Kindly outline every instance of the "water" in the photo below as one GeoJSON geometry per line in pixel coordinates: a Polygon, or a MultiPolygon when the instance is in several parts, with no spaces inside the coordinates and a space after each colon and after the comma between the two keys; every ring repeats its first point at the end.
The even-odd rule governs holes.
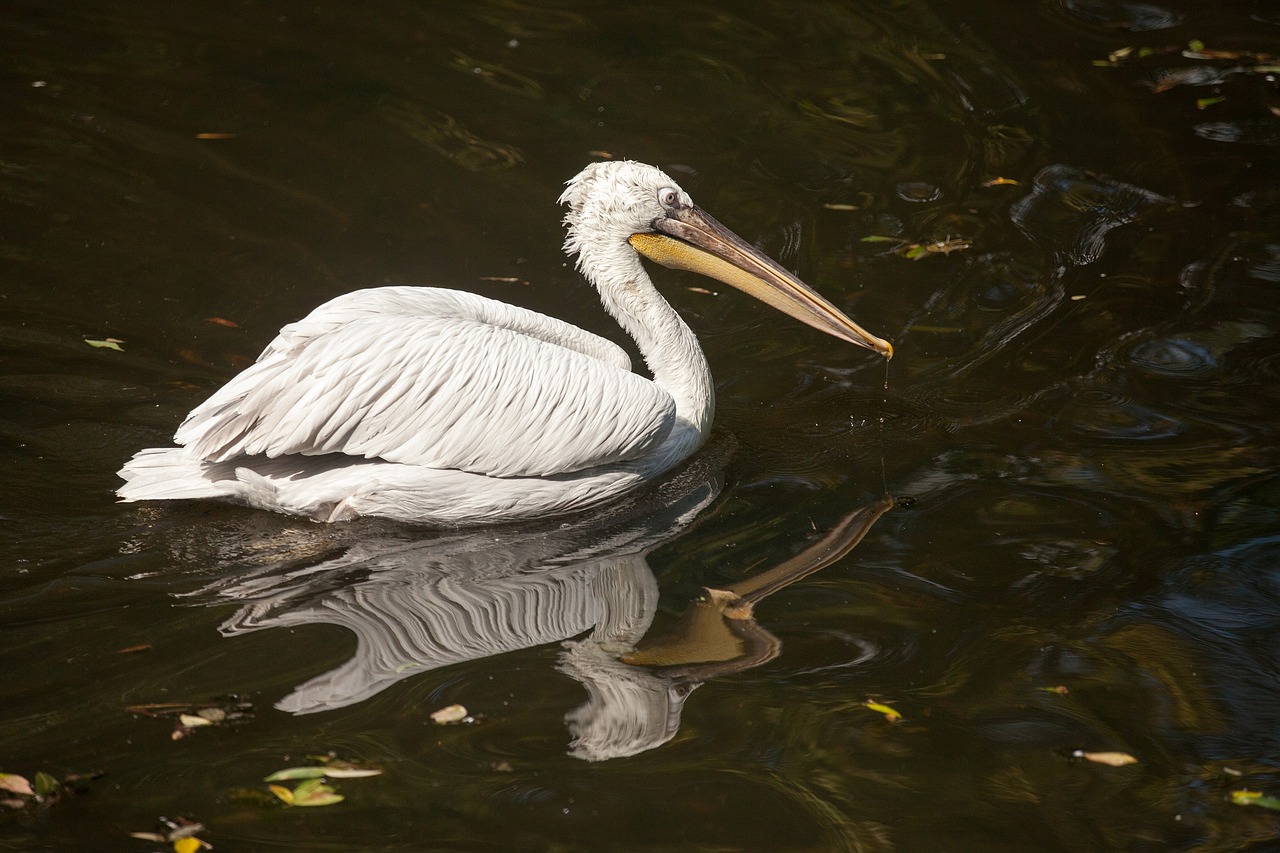
{"type": "Polygon", "coordinates": [[[0,772],[105,773],[81,796],[0,815],[0,849],[150,849],[125,837],[167,814],[200,820],[217,849],[1260,850],[1280,842],[1272,813],[1231,804],[1233,789],[1277,794],[1277,432],[1278,128],[1274,54],[1280,19],[1265,0],[1210,4],[1053,0],[1033,3],[495,3],[453,4],[11,4],[4,17],[0,219],[0,417],[6,466],[0,592],[0,772]],[[886,392],[880,361],[691,277],[661,272],[661,287],[700,334],[718,380],[718,437],[692,468],[606,513],[478,534],[436,533],[376,522],[324,526],[220,505],[118,506],[114,470],[137,448],[163,443],[186,411],[253,358],[279,327],[335,294],[374,283],[449,284],[524,305],[617,338],[614,328],[559,252],[560,183],[606,153],[662,165],[711,213],[779,259],[897,348],[886,392]],[[270,809],[239,796],[270,772],[325,752],[383,767],[381,778],[335,782],[347,800],[321,809],[270,809]],[[144,702],[208,702],[228,693],[250,698],[253,717],[171,741],[172,722],[125,711],[144,702]],[[745,621],[711,609],[704,587],[751,595],[763,576],[776,579],[745,621]],[[1127,752],[1139,763],[1115,768],[1072,757],[1074,750],[1127,752]],[[438,728],[427,715],[455,701],[478,722],[438,728]],[[864,705],[871,699],[901,712],[898,724],[864,705]],[[911,245],[955,248],[908,260],[911,245]],[[123,353],[83,343],[120,338],[123,353]]]}

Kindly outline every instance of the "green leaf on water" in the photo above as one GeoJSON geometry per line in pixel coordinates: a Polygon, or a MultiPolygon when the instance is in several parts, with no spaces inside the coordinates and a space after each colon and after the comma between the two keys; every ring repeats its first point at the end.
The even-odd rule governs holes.
{"type": "Polygon", "coordinates": [[[1265,796],[1259,792],[1244,790],[1238,790],[1231,793],[1233,803],[1237,805],[1250,805],[1280,811],[1280,798],[1265,796]]]}
{"type": "Polygon", "coordinates": [[[310,807],[330,805],[343,801],[344,797],[320,779],[310,779],[299,784],[292,792],[292,804],[296,806],[310,807]]]}
{"type": "Polygon", "coordinates": [[[919,245],[914,245],[906,250],[903,254],[904,257],[913,260],[917,260],[926,256],[930,253],[927,247],[919,245]]]}
{"type": "Polygon", "coordinates": [[[55,792],[61,787],[61,783],[54,777],[47,773],[41,771],[36,773],[34,780],[34,787],[35,793],[39,796],[46,796],[55,792]]]}
{"type": "Polygon", "coordinates": [[[1196,102],[1197,108],[1202,110],[1210,106],[1223,102],[1226,98],[1222,96],[1215,96],[1209,97],[1198,98],[1196,102]]]}
{"type": "Polygon", "coordinates": [[[1197,39],[1193,39],[1189,41],[1187,46],[1190,51],[1197,53],[1203,52],[1205,48],[1205,43],[1201,40],[1197,39]]]}
{"type": "Polygon", "coordinates": [[[307,767],[293,767],[273,773],[263,780],[268,783],[273,782],[323,778],[326,774],[326,768],[321,766],[311,766],[307,767]]]}
{"type": "Polygon", "coordinates": [[[123,352],[123,348],[119,345],[125,341],[118,339],[110,338],[100,340],[92,339],[85,339],[85,343],[96,348],[103,348],[123,352]]]}
{"type": "Polygon", "coordinates": [[[860,242],[875,243],[885,242],[894,243],[900,243],[905,241],[895,237],[880,235],[869,235],[860,238],[860,242]]]}
{"type": "Polygon", "coordinates": [[[342,778],[363,778],[381,775],[383,771],[379,769],[350,766],[344,766],[345,762],[334,762],[324,768],[326,777],[335,779],[342,778]]]}

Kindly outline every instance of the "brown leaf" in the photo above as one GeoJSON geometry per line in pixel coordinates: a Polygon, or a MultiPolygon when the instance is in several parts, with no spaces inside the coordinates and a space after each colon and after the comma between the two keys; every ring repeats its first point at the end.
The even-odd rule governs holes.
{"type": "Polygon", "coordinates": [[[1120,767],[1132,764],[1138,763],[1138,759],[1126,753],[1120,752],[1090,752],[1078,750],[1073,753],[1073,756],[1104,765],[1114,767],[1120,767]]]}

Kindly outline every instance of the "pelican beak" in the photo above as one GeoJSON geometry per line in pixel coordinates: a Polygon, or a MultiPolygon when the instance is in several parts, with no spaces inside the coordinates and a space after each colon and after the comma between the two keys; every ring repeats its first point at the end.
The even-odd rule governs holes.
{"type": "Polygon", "coordinates": [[[654,231],[631,234],[628,241],[637,252],[666,267],[696,272],[737,288],[782,312],[832,336],[872,350],[889,359],[894,353],[890,343],[867,332],[827,300],[777,263],[750,245],[696,206],[683,205],[653,223],[654,231]]]}

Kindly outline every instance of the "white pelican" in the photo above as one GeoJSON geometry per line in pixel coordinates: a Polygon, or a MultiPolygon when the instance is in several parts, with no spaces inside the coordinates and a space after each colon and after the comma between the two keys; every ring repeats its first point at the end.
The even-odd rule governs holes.
{"type": "Polygon", "coordinates": [[[370,515],[437,524],[486,523],[564,513],[608,500],[674,466],[698,449],[710,431],[714,406],[712,377],[694,334],[654,287],[640,260],[642,255],[664,266],[699,272],[737,288],[828,334],[891,358],[891,344],[868,333],[804,283],[700,210],[672,179],[655,167],[627,161],[594,163],[570,180],[559,202],[567,205],[565,251],[577,255],[578,270],[596,287],[604,306],[636,343],[654,379],[632,373],[628,355],[614,343],[556,319],[466,292],[424,287],[386,287],[360,290],[335,298],[284,329],[256,361],[189,414],[174,435],[178,447],[142,449],[119,472],[126,482],[116,493],[125,501],[217,498],[328,522],[370,515]]]}

